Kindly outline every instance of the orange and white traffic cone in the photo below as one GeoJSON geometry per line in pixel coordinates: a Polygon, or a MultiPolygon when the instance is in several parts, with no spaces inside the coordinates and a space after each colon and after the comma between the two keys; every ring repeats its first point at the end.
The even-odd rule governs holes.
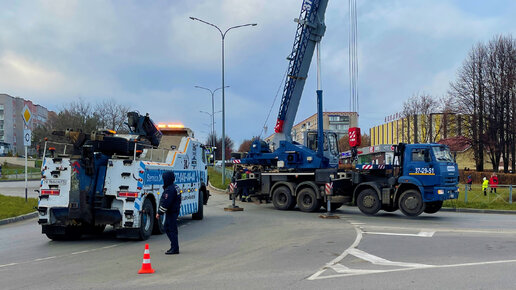
{"type": "Polygon", "coordinates": [[[145,246],[145,249],[143,257],[142,267],[138,272],[138,274],[150,274],[155,272],[151,265],[150,256],[149,246],[147,243],[145,246]]]}

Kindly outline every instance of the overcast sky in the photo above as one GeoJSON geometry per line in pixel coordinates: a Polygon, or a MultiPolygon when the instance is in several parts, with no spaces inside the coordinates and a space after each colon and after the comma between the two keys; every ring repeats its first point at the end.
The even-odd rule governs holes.
{"type": "MultiPolygon", "coordinates": [[[[254,27],[246,27],[228,31],[225,44],[226,57],[225,84],[231,87],[226,90],[226,134],[232,138],[238,147],[242,140],[260,134],[278,89],[283,88],[286,59],[292,48],[296,26],[293,19],[299,16],[302,0],[263,1],[259,0],[92,1],[2,1],[0,12],[0,92],[29,99],[57,112],[63,105],[79,98],[92,103],[111,98],[143,113],[149,113],[155,122],[181,122],[192,129],[203,142],[210,131],[211,118],[199,110],[211,112],[211,94],[193,87],[197,85],[215,89],[221,86],[221,36],[213,27],[188,19],[192,15],[224,28],[245,23],[259,23],[254,27]]],[[[409,0],[358,0],[359,110],[359,125],[366,133],[370,127],[383,123],[384,117],[400,111],[404,100],[417,93],[425,93],[438,97],[444,95],[471,47],[479,41],[486,41],[499,34],[516,36],[516,1],[430,0],[425,1],[409,0]]],[[[347,0],[329,0],[326,16],[327,31],[322,41],[322,75],[325,111],[349,111],[348,36],[349,20],[347,0]]],[[[312,64],[295,122],[302,120],[316,112],[315,85],[315,68],[312,64]]],[[[280,102],[281,94],[272,109],[265,136],[272,133],[280,102]]],[[[216,94],[215,111],[221,110],[221,93],[216,94]]],[[[216,131],[221,134],[221,113],[216,115],[216,131]]]]}

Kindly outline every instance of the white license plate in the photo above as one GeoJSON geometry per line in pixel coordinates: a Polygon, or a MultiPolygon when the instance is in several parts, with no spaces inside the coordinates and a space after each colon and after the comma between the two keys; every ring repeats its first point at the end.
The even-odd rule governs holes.
{"type": "Polygon", "coordinates": [[[453,166],[447,166],[447,170],[450,171],[455,171],[455,167],[453,166]]]}
{"type": "Polygon", "coordinates": [[[67,180],[65,179],[44,179],[43,184],[58,185],[65,185],[67,184],[67,180]]]}

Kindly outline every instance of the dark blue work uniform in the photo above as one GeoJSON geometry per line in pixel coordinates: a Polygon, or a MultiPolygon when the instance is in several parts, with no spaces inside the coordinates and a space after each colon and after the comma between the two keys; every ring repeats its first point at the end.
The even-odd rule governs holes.
{"type": "Polygon", "coordinates": [[[181,196],[178,192],[174,184],[175,179],[175,175],[172,171],[168,171],[163,174],[164,190],[160,199],[160,205],[158,210],[158,214],[162,215],[166,213],[165,220],[165,231],[171,243],[171,248],[165,254],[179,254],[178,234],[177,221],[178,216],[180,211],[181,200],[181,196]]]}

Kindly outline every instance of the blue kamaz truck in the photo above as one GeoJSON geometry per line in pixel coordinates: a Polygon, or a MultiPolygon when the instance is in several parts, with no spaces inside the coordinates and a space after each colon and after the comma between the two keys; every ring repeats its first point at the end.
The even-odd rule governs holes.
{"type": "Polygon", "coordinates": [[[364,214],[373,215],[381,210],[392,212],[400,209],[406,216],[417,216],[424,212],[430,214],[440,211],[444,200],[458,199],[458,168],[447,146],[439,144],[401,144],[392,146],[394,158],[392,164],[356,164],[356,170],[346,170],[335,168],[311,169],[285,169],[277,164],[254,166],[247,178],[236,180],[234,187],[247,190],[253,197],[262,200],[271,200],[276,208],[282,210],[293,209],[296,205],[301,211],[310,212],[319,210],[322,206],[326,207],[329,199],[332,212],[345,203],[351,203],[357,206],[364,214]]]}

